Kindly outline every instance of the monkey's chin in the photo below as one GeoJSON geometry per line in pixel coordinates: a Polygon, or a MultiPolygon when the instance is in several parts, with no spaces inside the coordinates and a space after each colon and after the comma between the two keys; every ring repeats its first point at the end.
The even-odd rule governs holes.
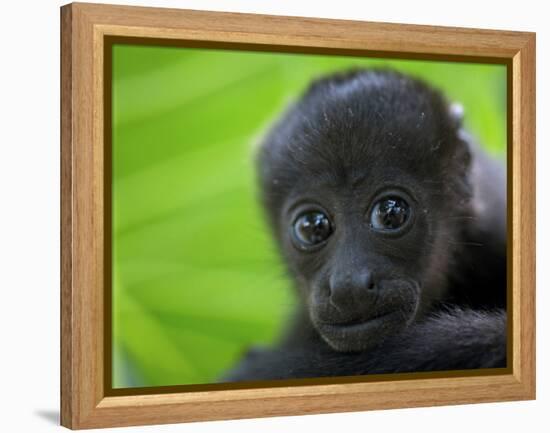
{"type": "Polygon", "coordinates": [[[413,319],[413,313],[407,318],[407,313],[401,310],[396,310],[361,322],[344,324],[316,323],[315,325],[323,340],[331,346],[335,350],[341,352],[360,352],[368,350],[376,346],[389,336],[394,335],[405,329],[413,319]]]}

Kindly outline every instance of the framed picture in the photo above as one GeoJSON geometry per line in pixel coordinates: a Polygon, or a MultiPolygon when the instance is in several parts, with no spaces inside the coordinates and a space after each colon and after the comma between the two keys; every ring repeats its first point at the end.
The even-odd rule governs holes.
{"type": "Polygon", "coordinates": [[[61,424],[72,429],[531,399],[535,398],[535,37],[532,33],[72,3],[61,8],[61,424]]]}

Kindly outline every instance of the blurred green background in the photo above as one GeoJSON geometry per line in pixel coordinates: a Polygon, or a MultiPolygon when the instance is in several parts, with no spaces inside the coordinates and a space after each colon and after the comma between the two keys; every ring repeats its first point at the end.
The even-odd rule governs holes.
{"type": "Polygon", "coordinates": [[[236,362],[249,345],[273,342],[291,312],[294,301],[291,288],[267,231],[257,204],[252,159],[254,146],[269,125],[290,101],[298,97],[310,80],[326,73],[356,66],[388,66],[419,76],[445,91],[449,98],[464,105],[466,127],[494,154],[503,156],[506,142],[506,70],[504,66],[438,62],[371,59],[349,57],[233,51],[130,45],[113,46],[113,174],[112,178],[113,220],[113,388],[211,383],[236,362]]]}

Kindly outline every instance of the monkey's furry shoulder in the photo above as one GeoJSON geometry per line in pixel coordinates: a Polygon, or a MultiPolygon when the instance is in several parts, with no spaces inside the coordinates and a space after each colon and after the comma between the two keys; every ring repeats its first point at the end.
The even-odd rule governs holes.
{"type": "Polygon", "coordinates": [[[489,312],[456,309],[431,317],[425,321],[409,327],[401,333],[391,336],[382,344],[368,351],[354,353],[334,351],[312,335],[310,339],[284,344],[271,348],[257,348],[249,350],[238,365],[223,377],[222,381],[250,381],[326,377],[394,373],[461,370],[470,369],[506,367],[506,314],[504,310],[489,312]]]}
{"type": "Polygon", "coordinates": [[[292,324],[275,347],[251,353],[223,380],[257,380],[274,378],[330,376],[392,372],[504,367],[506,363],[506,185],[503,165],[486,155],[462,128],[462,112],[439,91],[422,81],[391,70],[357,70],[328,76],[314,82],[274,125],[261,145],[257,160],[257,173],[267,220],[296,290],[299,301],[292,324]]]}

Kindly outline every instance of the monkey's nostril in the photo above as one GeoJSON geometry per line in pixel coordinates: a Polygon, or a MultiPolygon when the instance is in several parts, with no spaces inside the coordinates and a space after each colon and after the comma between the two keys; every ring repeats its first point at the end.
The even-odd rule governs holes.
{"type": "Polygon", "coordinates": [[[365,288],[369,291],[375,290],[376,288],[375,280],[371,272],[366,272],[361,276],[361,280],[362,282],[361,286],[363,289],[365,288]]]}

